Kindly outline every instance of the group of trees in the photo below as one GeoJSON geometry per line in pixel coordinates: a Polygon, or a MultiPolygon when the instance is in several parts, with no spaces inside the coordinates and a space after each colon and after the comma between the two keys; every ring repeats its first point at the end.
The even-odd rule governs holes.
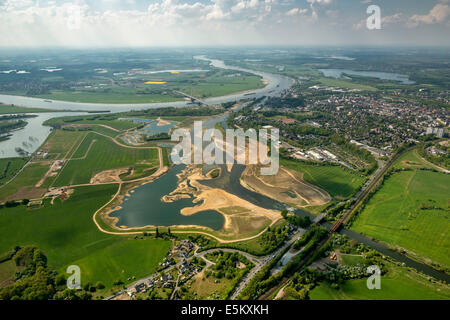
{"type": "Polygon", "coordinates": [[[71,290],[66,287],[66,280],[63,274],[59,274],[47,266],[47,259],[43,252],[38,248],[34,246],[27,246],[22,248],[16,247],[12,252],[10,257],[15,264],[18,271],[16,272],[14,284],[5,287],[0,289],[0,300],[50,300],[54,299],[77,300],[89,300],[93,297],[87,290],[71,290]]]}
{"type": "Polygon", "coordinates": [[[284,219],[293,225],[303,228],[304,228],[308,227],[311,223],[311,219],[307,216],[301,217],[303,216],[298,216],[294,214],[290,214],[288,210],[285,209],[281,211],[281,214],[284,219]]]}

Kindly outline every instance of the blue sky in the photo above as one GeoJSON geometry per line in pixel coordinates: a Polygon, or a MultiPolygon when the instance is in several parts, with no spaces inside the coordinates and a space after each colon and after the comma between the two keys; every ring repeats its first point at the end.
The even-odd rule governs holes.
{"type": "Polygon", "coordinates": [[[90,47],[153,46],[208,46],[231,45],[450,45],[450,0],[265,0],[62,0],[0,0],[0,45],[8,47],[35,46],[86,46],[90,47]],[[381,8],[382,30],[368,30],[366,26],[367,15],[366,10],[369,5],[377,5],[381,8]]]}

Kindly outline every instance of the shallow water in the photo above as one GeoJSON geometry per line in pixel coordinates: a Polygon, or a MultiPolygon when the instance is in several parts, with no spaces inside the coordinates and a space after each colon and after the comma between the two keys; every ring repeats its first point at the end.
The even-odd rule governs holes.
{"type": "Polygon", "coordinates": [[[367,77],[376,78],[383,80],[387,80],[400,82],[402,84],[413,84],[416,82],[409,80],[409,76],[401,74],[384,72],[368,71],[356,71],[348,69],[318,69],[323,73],[325,77],[342,78],[343,74],[347,74],[351,75],[367,77]]]}
{"type": "Polygon", "coordinates": [[[177,176],[186,166],[181,165],[172,167],[170,171],[155,181],[136,188],[129,198],[121,204],[122,209],[111,213],[111,216],[119,218],[118,226],[139,227],[150,225],[159,226],[192,225],[205,226],[219,231],[224,225],[224,217],[216,211],[212,210],[202,212],[189,216],[185,216],[180,213],[180,210],[186,207],[192,207],[196,205],[192,202],[193,198],[187,199],[182,199],[169,203],[162,202],[161,198],[176,189],[178,180],[177,176]]]}

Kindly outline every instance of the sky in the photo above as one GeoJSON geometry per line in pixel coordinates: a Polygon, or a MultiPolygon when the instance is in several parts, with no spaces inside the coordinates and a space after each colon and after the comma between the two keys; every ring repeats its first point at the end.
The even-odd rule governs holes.
{"type": "Polygon", "coordinates": [[[0,0],[0,47],[126,47],[209,46],[254,46],[363,45],[374,46],[397,45],[439,45],[450,46],[450,0],[73,0],[69,1],[41,0],[0,0]],[[368,30],[366,22],[369,16],[366,8],[376,4],[381,10],[381,30],[368,30]]]}

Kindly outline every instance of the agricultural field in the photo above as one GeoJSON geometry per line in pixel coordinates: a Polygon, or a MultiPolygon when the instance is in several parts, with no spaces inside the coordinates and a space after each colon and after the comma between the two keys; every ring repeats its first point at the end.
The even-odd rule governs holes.
{"type": "Polygon", "coordinates": [[[57,199],[52,206],[49,199],[45,200],[42,207],[38,209],[29,209],[24,206],[0,209],[0,231],[2,235],[0,242],[0,253],[11,250],[15,246],[35,245],[42,249],[48,258],[49,265],[55,267],[61,267],[81,258],[97,250],[102,249],[120,240],[119,238],[100,232],[92,220],[93,213],[108,201],[117,190],[117,185],[104,185],[77,188],[73,194],[65,201],[57,199]]]}
{"type": "Polygon", "coordinates": [[[28,161],[28,158],[9,158],[7,159],[0,159],[0,186],[6,183],[12,179],[28,161]]]}
{"type": "Polygon", "coordinates": [[[69,131],[57,130],[53,130],[49,136],[46,141],[40,149],[41,150],[49,153],[49,157],[57,159],[64,159],[70,157],[70,154],[75,151],[78,145],[79,145],[86,134],[85,132],[69,131]]]}
{"type": "MultiPolygon", "coordinates": [[[[123,238],[123,240],[117,242],[103,249],[96,251],[81,259],[71,263],[80,267],[84,282],[88,282],[95,285],[98,280],[108,289],[113,287],[115,282],[119,280],[124,283],[128,283],[133,282],[127,279],[139,279],[151,274],[155,273],[159,263],[167,254],[171,247],[171,242],[167,240],[157,239],[135,239],[123,238]]],[[[64,272],[64,268],[60,271],[64,272]]]]}
{"type": "Polygon", "coordinates": [[[366,179],[359,174],[348,169],[345,169],[339,166],[323,165],[313,165],[292,160],[280,159],[280,165],[293,170],[301,172],[305,181],[321,188],[328,192],[333,197],[339,199],[347,198],[354,194],[363,184],[366,179]]]}
{"type": "Polygon", "coordinates": [[[184,96],[177,92],[183,92],[201,98],[205,98],[219,96],[264,87],[260,77],[253,75],[219,70],[215,70],[200,72],[182,72],[178,73],[166,72],[146,75],[137,70],[133,80],[126,76],[124,81],[119,77],[106,74],[102,80],[96,80],[99,85],[80,87],[75,90],[53,90],[49,93],[36,95],[40,98],[64,101],[99,103],[143,103],[180,101],[184,99],[184,96]],[[113,84],[107,83],[112,81],[113,84]]]}
{"type": "Polygon", "coordinates": [[[125,130],[133,128],[137,126],[136,124],[130,121],[117,120],[116,115],[111,115],[100,115],[78,116],[74,116],[53,118],[46,121],[43,125],[51,126],[76,125],[82,124],[83,125],[102,125],[111,127],[117,130],[125,130]]]}
{"type": "MultiPolygon", "coordinates": [[[[420,170],[413,170],[395,173],[386,179],[380,190],[370,199],[361,214],[359,214],[352,227],[354,230],[394,246],[400,246],[417,255],[449,267],[450,261],[448,250],[450,244],[449,237],[450,226],[448,221],[449,217],[450,176],[442,173],[420,170]]],[[[400,159],[400,163],[410,158],[400,159]]]]}
{"type": "Polygon", "coordinates": [[[41,179],[50,168],[50,162],[40,162],[38,163],[33,163],[26,166],[11,182],[6,185],[0,187],[0,201],[9,200],[34,199],[42,196],[46,189],[35,187],[35,186],[41,179]]]}
{"type": "MultiPolygon", "coordinates": [[[[116,236],[103,233],[99,230],[92,220],[93,213],[110,199],[117,189],[117,185],[101,185],[101,186],[79,187],[66,201],[56,200],[52,205],[48,199],[40,209],[29,209],[24,206],[0,209],[0,231],[3,235],[0,241],[0,253],[6,252],[17,246],[35,245],[43,250],[48,259],[49,266],[63,273],[68,265],[78,264],[82,271],[82,281],[88,281],[94,286],[98,280],[106,286],[105,290],[111,289],[114,281],[120,279],[125,283],[131,283],[127,279],[131,277],[140,277],[154,272],[158,264],[167,253],[171,245],[170,241],[150,238],[143,240],[136,240],[126,236],[116,236]]],[[[0,280],[12,272],[8,264],[0,263],[0,280]]]]}
{"type": "Polygon", "coordinates": [[[110,51],[77,61],[59,56],[53,57],[58,63],[58,68],[49,71],[37,68],[35,64],[24,61],[19,62],[22,68],[31,69],[30,73],[24,74],[20,77],[1,77],[0,82],[0,92],[9,94],[61,101],[96,103],[148,103],[181,101],[186,98],[181,92],[203,98],[218,96],[265,87],[261,77],[251,74],[215,68],[207,62],[194,59],[192,54],[178,53],[168,53],[162,54],[154,52],[130,54],[113,55],[110,51]],[[32,82],[32,89],[28,88],[32,82]]]}
{"type": "Polygon", "coordinates": [[[145,164],[149,167],[153,167],[159,164],[158,152],[157,149],[136,149],[123,147],[115,143],[108,138],[94,133],[89,133],[73,155],[73,160],[69,161],[57,178],[54,184],[56,186],[62,186],[78,184],[84,184],[89,183],[91,178],[97,173],[106,170],[133,166],[138,163],[145,164]]]}
{"type": "Polygon", "coordinates": [[[381,278],[381,290],[368,290],[366,283],[366,279],[357,279],[347,280],[337,289],[332,288],[327,282],[322,282],[308,294],[311,300],[446,300],[450,298],[450,289],[446,286],[441,284],[428,281],[428,279],[412,270],[410,270],[390,264],[388,273],[381,278]]]}

